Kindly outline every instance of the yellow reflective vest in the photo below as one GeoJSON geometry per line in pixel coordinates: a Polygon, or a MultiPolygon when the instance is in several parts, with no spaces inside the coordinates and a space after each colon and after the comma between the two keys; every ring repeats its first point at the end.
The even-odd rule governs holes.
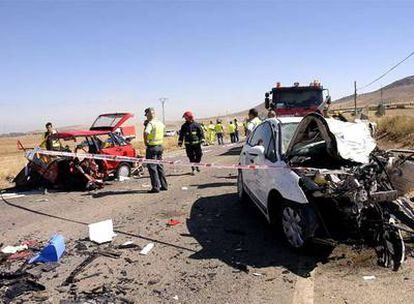
{"type": "Polygon", "coordinates": [[[164,133],[165,127],[163,123],[155,119],[154,119],[150,121],[149,121],[144,131],[147,134],[146,143],[149,146],[153,146],[162,145],[163,143],[164,133]]]}
{"type": "Polygon", "coordinates": [[[215,132],[218,133],[223,133],[224,131],[223,125],[221,123],[217,123],[215,126],[215,132]]]}
{"type": "Polygon", "coordinates": [[[235,133],[236,129],[236,126],[233,124],[228,124],[227,129],[228,127],[228,133],[235,133]]]}

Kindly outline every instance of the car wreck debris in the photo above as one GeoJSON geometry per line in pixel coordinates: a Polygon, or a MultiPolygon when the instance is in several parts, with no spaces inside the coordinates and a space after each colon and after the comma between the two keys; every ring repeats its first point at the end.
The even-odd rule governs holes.
{"type": "Polygon", "coordinates": [[[110,220],[107,220],[91,224],[88,225],[89,233],[89,239],[94,242],[100,244],[101,244],[113,241],[112,240],[116,235],[113,230],[113,224],[112,219],[108,219],[110,220]]]}
{"type": "Polygon", "coordinates": [[[35,256],[28,261],[29,264],[41,262],[57,262],[65,251],[65,244],[64,239],[62,235],[56,235],[51,238],[46,246],[42,249],[40,253],[35,256]]]}
{"type": "MultiPolygon", "coordinates": [[[[37,153],[30,153],[26,155],[28,163],[14,179],[17,188],[57,188],[87,190],[93,190],[103,188],[105,179],[114,178],[125,180],[132,174],[141,175],[143,170],[140,164],[101,160],[95,160],[86,158],[44,155],[37,153]]],[[[59,152],[91,153],[118,156],[125,156],[136,157],[136,151],[129,141],[136,136],[134,126],[121,127],[123,123],[134,115],[128,113],[101,114],[88,130],[81,130],[61,132],[51,135],[51,139],[56,140],[60,145],[59,152]]],[[[26,150],[20,142],[17,142],[21,149],[26,150]]]]}
{"type": "Polygon", "coordinates": [[[148,243],[140,252],[141,255],[147,255],[154,247],[154,243],[148,243]]]}
{"type": "MultiPolygon", "coordinates": [[[[350,135],[345,133],[344,128],[339,129],[338,122],[327,122],[321,117],[314,114],[306,116],[299,126],[290,144],[289,164],[300,178],[299,184],[317,217],[312,218],[315,222],[314,227],[318,226],[328,227],[328,231],[322,231],[340,239],[353,238],[362,240],[373,247],[377,253],[379,265],[392,268],[396,271],[403,262],[405,257],[405,246],[401,230],[414,231],[414,215],[413,202],[405,197],[400,197],[398,192],[394,187],[388,171],[389,164],[392,154],[379,150],[370,138],[369,134],[362,133],[365,145],[359,145],[357,149],[352,149],[353,145],[347,143],[350,135]],[[340,130],[342,142],[336,139],[340,130]],[[331,131],[335,136],[331,137],[327,130],[331,131]],[[330,129],[324,127],[326,123],[330,129]]],[[[353,138],[355,145],[362,139],[354,138],[362,135],[360,131],[353,138]]],[[[316,230],[308,231],[310,235],[318,233],[316,230]]],[[[354,123],[351,129],[357,129],[354,123]]]]}
{"type": "Polygon", "coordinates": [[[363,243],[375,249],[378,259],[378,264],[398,270],[405,258],[405,246],[402,232],[414,233],[414,199],[404,194],[414,183],[414,177],[409,169],[401,170],[401,165],[414,167],[413,151],[404,151],[405,156],[401,156],[401,151],[384,151],[378,148],[366,122],[347,122],[325,117],[316,113],[312,113],[302,118],[292,117],[280,117],[266,120],[257,127],[244,146],[240,158],[240,165],[274,166],[266,170],[258,170],[253,174],[246,170],[239,170],[238,181],[238,194],[241,201],[250,196],[270,223],[278,224],[287,242],[294,248],[303,249],[322,240],[363,243]]]}

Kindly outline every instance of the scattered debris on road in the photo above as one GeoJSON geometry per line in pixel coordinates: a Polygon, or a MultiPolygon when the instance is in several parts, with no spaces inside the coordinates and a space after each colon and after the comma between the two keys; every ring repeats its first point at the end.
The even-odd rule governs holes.
{"type": "Polygon", "coordinates": [[[148,243],[140,252],[141,255],[147,255],[154,247],[154,243],[148,243]]]}
{"type": "Polygon", "coordinates": [[[107,220],[91,224],[88,225],[89,231],[89,238],[90,240],[99,244],[108,243],[106,242],[111,242],[116,235],[113,230],[113,224],[112,219],[108,219],[110,220],[107,220]]]}
{"type": "Polygon", "coordinates": [[[62,235],[56,235],[51,238],[46,246],[42,249],[40,253],[35,256],[28,261],[29,264],[43,262],[55,262],[59,261],[65,250],[65,244],[64,239],[62,235]]]}
{"type": "Polygon", "coordinates": [[[171,227],[181,224],[181,222],[179,220],[171,219],[167,222],[167,226],[170,227],[171,227]]]}

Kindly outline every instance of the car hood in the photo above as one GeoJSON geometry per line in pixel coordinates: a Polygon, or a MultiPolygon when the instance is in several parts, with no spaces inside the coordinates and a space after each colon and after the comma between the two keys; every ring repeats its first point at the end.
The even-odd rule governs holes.
{"type": "Polygon", "coordinates": [[[112,131],[114,131],[120,127],[124,122],[134,116],[130,113],[106,113],[108,114],[103,114],[99,115],[90,128],[90,130],[112,131]]]}
{"type": "Polygon", "coordinates": [[[315,112],[304,117],[298,126],[291,140],[286,153],[287,156],[291,155],[299,145],[310,144],[321,140],[325,141],[327,152],[336,159],[341,160],[345,160],[360,163],[368,163],[370,154],[376,147],[376,141],[372,138],[368,126],[364,123],[343,122],[332,118],[325,118],[315,112]]]}

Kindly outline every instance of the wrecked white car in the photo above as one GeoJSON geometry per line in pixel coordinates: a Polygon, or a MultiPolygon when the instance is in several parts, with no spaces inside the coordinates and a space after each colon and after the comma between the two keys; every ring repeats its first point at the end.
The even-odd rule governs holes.
{"type": "Polygon", "coordinates": [[[301,118],[287,117],[266,120],[256,128],[247,141],[241,152],[240,165],[267,165],[269,169],[249,170],[240,170],[238,176],[238,194],[241,200],[251,199],[270,222],[279,225],[283,235],[293,248],[304,248],[316,241],[328,240],[343,241],[360,241],[376,249],[379,265],[398,269],[405,257],[405,248],[402,231],[412,232],[414,221],[413,202],[394,188],[392,176],[400,164],[408,159],[392,153],[379,150],[366,124],[345,122],[330,118],[325,118],[318,114],[314,113],[301,118]]]}

